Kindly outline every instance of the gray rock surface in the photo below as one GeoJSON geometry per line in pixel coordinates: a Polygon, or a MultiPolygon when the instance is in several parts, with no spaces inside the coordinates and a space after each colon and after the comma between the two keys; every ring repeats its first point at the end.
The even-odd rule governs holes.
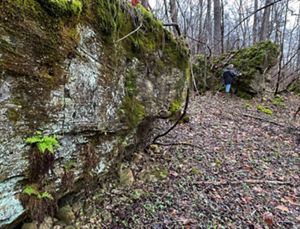
{"type": "MultiPolygon", "coordinates": [[[[111,172],[127,152],[147,142],[153,128],[152,123],[161,116],[169,113],[169,108],[173,102],[182,99],[186,86],[188,60],[185,48],[171,38],[170,34],[159,27],[159,31],[167,34],[170,38],[164,42],[164,48],[156,41],[153,50],[134,52],[126,43],[114,44],[105,41],[114,38],[100,31],[98,17],[91,8],[82,12],[81,18],[71,19],[67,17],[58,18],[50,13],[40,5],[39,1],[30,0],[23,4],[18,1],[7,0],[0,3],[0,166],[0,228],[13,222],[24,213],[24,207],[19,199],[20,194],[28,182],[28,156],[32,150],[31,146],[25,144],[25,139],[34,135],[37,130],[42,131],[43,135],[56,135],[61,145],[55,153],[55,165],[53,173],[49,174],[49,178],[57,187],[58,197],[66,193],[59,193],[64,165],[72,162],[76,180],[79,180],[84,170],[85,154],[88,148],[96,155],[97,165],[92,170],[93,175],[101,177],[111,172]],[[94,19],[89,19],[84,16],[89,14],[94,19]]],[[[151,26],[160,26],[149,22],[144,27],[143,33],[151,35],[146,29],[151,26]]],[[[129,9],[121,9],[123,15],[129,9]]],[[[127,23],[133,23],[128,18],[127,23]]]]}

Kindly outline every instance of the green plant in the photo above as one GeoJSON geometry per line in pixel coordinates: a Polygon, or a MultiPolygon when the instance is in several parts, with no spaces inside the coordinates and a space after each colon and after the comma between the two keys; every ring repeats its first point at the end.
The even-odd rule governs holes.
{"type": "Polygon", "coordinates": [[[54,154],[54,150],[60,146],[59,144],[56,136],[45,136],[39,131],[37,131],[35,136],[27,138],[25,141],[28,144],[32,144],[37,145],[38,148],[41,153],[45,153],[46,150],[53,154],[54,154]]]}
{"type": "Polygon", "coordinates": [[[37,186],[38,185],[32,184],[31,185],[27,185],[24,189],[21,195],[21,200],[23,204],[26,208],[27,209],[32,220],[36,220],[39,225],[44,220],[45,216],[49,215],[53,216],[57,208],[57,204],[55,199],[52,194],[51,194],[47,191],[40,191],[37,186]]]}
{"type": "Polygon", "coordinates": [[[268,115],[272,115],[273,113],[273,111],[269,108],[265,107],[261,105],[258,105],[257,108],[257,110],[264,113],[268,115]]]}
{"type": "Polygon", "coordinates": [[[41,192],[38,191],[36,187],[29,185],[28,186],[27,185],[23,191],[24,194],[31,196],[35,196],[39,199],[45,199],[54,200],[53,196],[48,192],[47,191],[41,192]]]}
{"type": "Polygon", "coordinates": [[[31,144],[33,146],[30,152],[28,157],[29,161],[29,178],[31,182],[34,182],[41,181],[44,176],[53,168],[55,159],[55,155],[54,153],[56,148],[60,146],[56,137],[57,136],[45,136],[39,131],[37,131],[35,136],[27,138],[25,141],[27,144],[31,144]]]}
{"type": "Polygon", "coordinates": [[[284,98],[282,96],[276,95],[274,99],[273,97],[272,104],[279,107],[284,107],[285,106],[284,102],[284,98]]]}
{"type": "Polygon", "coordinates": [[[249,103],[245,103],[245,108],[249,109],[250,107],[251,109],[251,104],[249,103]]]}

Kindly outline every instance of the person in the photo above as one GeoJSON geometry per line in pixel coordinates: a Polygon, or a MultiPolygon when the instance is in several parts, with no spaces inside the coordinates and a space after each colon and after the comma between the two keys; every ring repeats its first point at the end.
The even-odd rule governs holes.
{"type": "Polygon", "coordinates": [[[240,75],[236,70],[237,69],[235,69],[233,64],[229,64],[224,70],[223,74],[223,78],[225,86],[225,91],[228,95],[230,92],[231,86],[235,78],[236,77],[240,75]]]}

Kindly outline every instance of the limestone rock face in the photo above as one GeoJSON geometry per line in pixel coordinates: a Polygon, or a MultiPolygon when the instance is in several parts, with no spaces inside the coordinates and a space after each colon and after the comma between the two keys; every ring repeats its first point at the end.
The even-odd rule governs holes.
{"type": "Polygon", "coordinates": [[[56,135],[61,146],[55,151],[55,162],[53,171],[46,176],[48,187],[40,187],[56,196],[63,196],[60,190],[64,168],[69,164],[78,181],[89,165],[89,175],[98,179],[111,172],[124,154],[146,142],[151,134],[153,121],[170,113],[169,108],[174,101],[182,101],[188,78],[188,54],[182,42],[175,40],[150,13],[141,7],[133,9],[126,4],[121,4],[118,0],[110,1],[106,0],[72,1],[71,5],[66,5],[65,1],[29,0],[25,1],[3,0],[0,4],[0,153],[0,228],[13,222],[24,213],[24,207],[19,199],[19,195],[28,183],[28,159],[33,147],[25,143],[25,139],[34,135],[39,130],[44,135],[56,135]],[[140,25],[140,30],[125,39],[120,39],[140,25]]]}

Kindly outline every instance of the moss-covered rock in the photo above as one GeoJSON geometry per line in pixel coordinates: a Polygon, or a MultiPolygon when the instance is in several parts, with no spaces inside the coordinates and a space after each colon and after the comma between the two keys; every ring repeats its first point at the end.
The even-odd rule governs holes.
{"type": "Polygon", "coordinates": [[[27,179],[26,174],[30,171],[28,157],[32,150],[31,146],[25,144],[25,139],[34,134],[38,130],[42,130],[43,134],[57,135],[60,145],[59,154],[55,152],[55,162],[53,168],[53,176],[45,175],[40,183],[42,190],[46,185],[57,191],[52,195],[59,198],[71,191],[75,191],[81,188],[89,188],[94,180],[100,180],[116,169],[123,158],[133,150],[150,142],[153,121],[170,112],[169,108],[174,106],[174,101],[182,101],[189,77],[188,54],[186,46],[182,40],[176,38],[162,26],[161,22],[141,6],[133,8],[125,1],[113,0],[88,0],[84,1],[74,0],[2,0],[0,4],[0,150],[0,204],[1,214],[0,227],[10,224],[25,211],[17,197],[27,179]],[[72,168],[72,187],[62,188],[68,172],[65,165],[69,161],[75,162],[72,168]]]}
{"type": "Polygon", "coordinates": [[[296,94],[300,96],[300,79],[299,79],[295,81],[289,86],[288,90],[295,93],[296,94]]]}
{"type": "Polygon", "coordinates": [[[83,4],[81,0],[38,0],[41,4],[41,5],[47,9],[49,13],[55,16],[76,16],[80,15],[81,12],[83,7],[83,4]]]}
{"type": "Polygon", "coordinates": [[[269,41],[262,41],[250,47],[232,51],[221,56],[214,58],[211,63],[208,63],[203,56],[199,56],[195,66],[195,73],[198,85],[201,92],[208,90],[220,90],[222,87],[222,76],[224,65],[234,64],[235,68],[242,74],[235,82],[233,86],[233,90],[237,89],[237,95],[246,98],[250,98],[255,95],[264,91],[265,87],[266,75],[270,69],[272,67],[278,62],[279,46],[269,41]]]}

